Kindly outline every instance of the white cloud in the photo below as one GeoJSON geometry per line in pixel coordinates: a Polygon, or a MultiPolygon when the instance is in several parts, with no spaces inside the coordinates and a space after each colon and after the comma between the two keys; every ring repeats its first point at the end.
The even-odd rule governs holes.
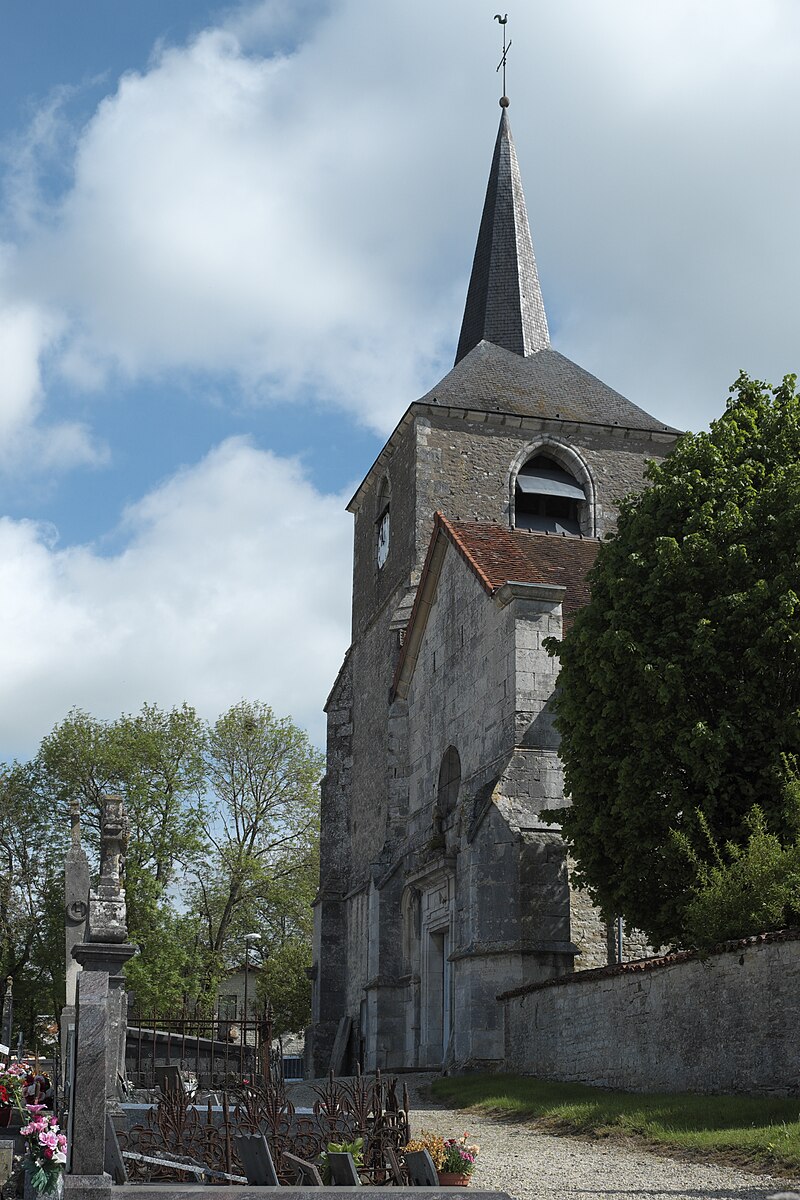
{"type": "Polygon", "coordinates": [[[75,704],[101,717],[136,710],[146,699],[169,705],[187,700],[210,717],[244,696],[264,698],[323,740],[322,706],[347,644],[351,523],[343,509],[344,499],[316,492],[297,463],[256,449],[242,439],[229,439],[195,466],[183,469],[127,511],[118,533],[124,548],[106,554],[98,545],[59,549],[51,526],[0,518],[0,744],[22,756],[33,751],[37,741],[75,704]]]}
{"type": "Polygon", "coordinates": [[[386,404],[396,407],[425,386],[418,363],[435,352],[441,331],[429,311],[416,311],[403,278],[375,266],[395,253],[391,218],[384,212],[377,222],[360,208],[370,189],[370,146],[381,147],[377,118],[363,122],[359,137],[348,136],[346,112],[314,112],[310,98],[293,99],[310,81],[302,59],[248,57],[230,31],[207,30],[187,48],[163,49],[147,74],[126,74],[82,133],[75,156],[73,185],[59,206],[25,245],[18,272],[19,284],[74,319],[81,350],[66,342],[62,369],[74,383],[114,363],[132,377],[179,369],[231,371],[249,392],[282,396],[309,386],[371,423],[387,428],[386,404]]]}
{"type": "Polygon", "coordinates": [[[49,339],[46,319],[35,307],[13,304],[0,306],[0,361],[3,365],[0,380],[0,439],[6,439],[11,431],[30,421],[37,408],[41,392],[41,381],[39,369],[39,356],[43,346],[49,339]]]}
{"type": "MultiPolygon", "coordinates": [[[[308,391],[382,431],[449,366],[447,351],[456,339],[496,119],[498,29],[478,0],[441,0],[433,13],[427,0],[350,0],[292,8],[270,2],[244,5],[186,46],[160,47],[146,72],[125,74],[76,139],[71,187],[54,208],[31,194],[35,170],[26,158],[19,188],[37,219],[24,230],[17,276],[19,295],[70,319],[60,364],[70,382],[97,389],[118,370],[136,377],[189,369],[228,373],[254,398],[289,397],[308,391]],[[307,30],[297,49],[263,56],[272,39],[289,44],[307,30]]],[[[564,0],[556,7],[514,13],[509,79],[514,126],[556,345],[669,420],[688,420],[717,411],[739,364],[776,376],[794,352],[793,283],[800,267],[793,201],[800,178],[791,117],[800,103],[800,14],[787,0],[716,0],[642,4],[640,0],[564,0]]],[[[34,130],[33,143],[53,152],[52,104],[34,130]]]]}
{"type": "MultiPolygon", "coordinates": [[[[59,92],[37,113],[27,139],[10,148],[0,275],[0,467],[19,470],[103,461],[86,428],[59,409],[62,392],[115,392],[118,381],[209,370],[221,398],[232,378],[253,400],[312,396],[382,431],[450,366],[445,350],[455,345],[497,119],[499,30],[478,0],[343,0],[325,5],[246,4],[185,46],[159,47],[146,71],[125,75],[81,130],[70,129],[59,92]],[[42,171],[70,182],[56,200],[41,185],[42,171]]],[[[604,0],[564,0],[510,14],[512,118],[555,346],[667,421],[696,427],[718,412],[739,365],[773,380],[797,363],[795,281],[800,275],[795,203],[800,177],[793,119],[800,103],[800,7],[787,0],[604,0]]],[[[22,753],[74,703],[106,716],[153,698],[165,705],[188,698],[210,714],[243,695],[262,696],[320,734],[320,707],[346,644],[350,532],[339,498],[317,494],[296,464],[231,440],[135,504],[107,544],[59,549],[50,529],[24,521],[0,520],[0,737],[22,753]]]]}

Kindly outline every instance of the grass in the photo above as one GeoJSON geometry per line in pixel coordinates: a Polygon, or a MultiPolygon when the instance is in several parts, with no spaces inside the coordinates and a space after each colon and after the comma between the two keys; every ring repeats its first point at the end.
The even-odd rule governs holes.
{"type": "Polygon", "coordinates": [[[468,1075],[435,1080],[431,1086],[432,1097],[438,1102],[519,1122],[533,1123],[547,1131],[593,1137],[631,1138],[665,1152],[757,1170],[780,1171],[791,1174],[800,1173],[800,1100],[755,1097],[707,1096],[688,1094],[634,1094],[513,1075],[468,1075]]]}

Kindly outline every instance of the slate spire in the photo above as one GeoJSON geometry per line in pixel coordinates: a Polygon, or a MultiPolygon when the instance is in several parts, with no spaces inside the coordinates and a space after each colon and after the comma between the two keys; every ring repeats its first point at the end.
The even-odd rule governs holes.
{"type": "Polygon", "coordinates": [[[525,357],[549,347],[549,333],[534,254],[518,164],[504,97],[502,112],[489,178],[455,362],[459,361],[481,341],[485,340],[525,357]]]}

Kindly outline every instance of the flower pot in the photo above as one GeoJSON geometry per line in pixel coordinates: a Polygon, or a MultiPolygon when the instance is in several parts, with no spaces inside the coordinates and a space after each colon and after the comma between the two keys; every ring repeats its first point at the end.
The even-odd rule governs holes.
{"type": "Polygon", "coordinates": [[[452,1187],[450,1186],[461,1187],[467,1187],[470,1182],[470,1174],[443,1172],[437,1172],[439,1183],[441,1186],[452,1187]]]}
{"type": "Polygon", "coordinates": [[[63,1171],[59,1172],[54,1188],[50,1191],[42,1193],[34,1190],[31,1184],[29,1171],[24,1171],[24,1200],[63,1200],[64,1188],[64,1175],[63,1171]]]}
{"type": "Polygon", "coordinates": [[[13,1106],[9,1105],[0,1106],[0,1127],[8,1127],[10,1123],[13,1110],[13,1106]]]}

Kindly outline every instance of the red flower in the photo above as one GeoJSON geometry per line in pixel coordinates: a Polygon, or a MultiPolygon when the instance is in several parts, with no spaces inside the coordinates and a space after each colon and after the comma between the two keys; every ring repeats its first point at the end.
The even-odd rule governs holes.
{"type": "Polygon", "coordinates": [[[0,1104],[6,1104],[10,1103],[7,1089],[4,1085],[0,1085],[0,1104]]]}

